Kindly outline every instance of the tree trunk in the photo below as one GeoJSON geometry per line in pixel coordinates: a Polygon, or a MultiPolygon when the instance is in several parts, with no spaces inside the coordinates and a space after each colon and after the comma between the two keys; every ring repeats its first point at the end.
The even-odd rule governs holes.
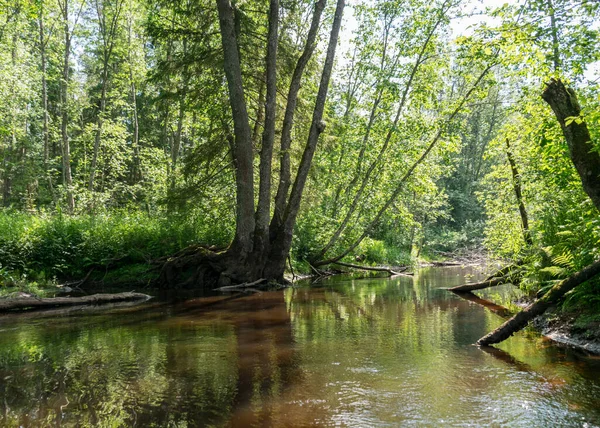
{"type": "Polygon", "coordinates": [[[566,88],[560,79],[551,79],[541,96],[551,107],[561,127],[568,145],[571,159],[581,179],[584,189],[598,210],[600,210],[600,153],[595,151],[587,125],[580,117],[581,109],[574,91],[570,88],[566,88]],[[566,123],[568,118],[570,123],[566,123]]]}
{"type": "MultiPolygon", "coordinates": [[[[218,9],[224,56],[224,66],[229,92],[229,97],[234,123],[234,137],[231,141],[236,169],[236,235],[232,244],[226,251],[220,252],[198,247],[190,247],[167,259],[157,263],[161,270],[159,283],[166,286],[204,286],[217,285],[231,289],[231,284],[250,283],[260,280],[283,282],[285,266],[289,254],[294,226],[311,163],[320,135],[325,128],[322,120],[340,29],[345,0],[338,0],[331,31],[327,53],[316,100],[309,135],[290,198],[281,217],[274,216],[269,227],[268,222],[271,166],[274,129],[276,86],[275,80],[277,19],[279,8],[277,0],[270,0],[269,29],[267,56],[267,90],[265,114],[265,126],[261,156],[261,178],[258,210],[254,213],[254,193],[252,135],[249,123],[243,86],[233,7],[229,0],[216,0],[218,9]]],[[[304,67],[301,63],[296,69],[290,92],[293,98],[297,92],[304,67]]],[[[310,40],[299,62],[307,60],[313,44],[310,40]]],[[[292,119],[296,104],[288,99],[288,120],[292,119]]]]}
{"type": "Polygon", "coordinates": [[[68,132],[68,123],[69,119],[68,104],[69,78],[70,54],[72,35],[69,26],[69,5],[68,0],[64,0],[61,4],[61,10],[64,23],[64,36],[65,44],[64,48],[63,65],[61,87],[61,126],[62,148],[63,178],[63,184],[66,188],[67,208],[68,212],[72,214],[75,208],[71,167],[70,150],[70,144],[68,132]]]}
{"type": "Polygon", "coordinates": [[[507,321],[501,326],[484,337],[478,340],[477,344],[481,346],[485,346],[501,342],[505,340],[515,333],[524,328],[531,320],[545,312],[548,308],[559,302],[562,297],[577,286],[592,278],[600,273],[600,259],[580,271],[572,275],[550,289],[543,297],[536,301],[507,321]]]}
{"type": "Polygon", "coordinates": [[[254,245],[253,250],[255,261],[262,265],[269,249],[269,224],[270,216],[272,157],[275,135],[277,80],[277,61],[279,8],[279,0],[270,0],[269,23],[266,62],[266,87],[265,120],[260,158],[259,186],[258,205],[256,212],[256,221],[254,235],[254,245]]]}
{"type": "Polygon", "coordinates": [[[43,134],[43,160],[44,172],[47,178],[50,192],[53,193],[53,189],[52,178],[49,171],[49,128],[48,105],[47,71],[46,46],[44,20],[43,0],[40,5],[40,14],[38,19],[39,35],[40,58],[41,62],[42,94],[43,124],[42,132],[43,134]]]}
{"type": "Polygon", "coordinates": [[[489,278],[484,281],[476,283],[466,284],[450,288],[447,290],[454,292],[468,292],[492,287],[508,283],[510,282],[510,278],[504,277],[500,277],[496,278],[489,278]]]}
{"type": "Polygon", "coordinates": [[[531,247],[533,243],[529,228],[528,217],[526,209],[524,204],[522,195],[520,174],[519,174],[514,157],[510,148],[510,143],[508,139],[506,139],[506,147],[507,145],[506,153],[511,169],[513,182],[513,186],[519,209],[523,230],[523,236],[526,244],[531,247]]]}
{"type": "Polygon", "coordinates": [[[291,182],[290,159],[291,137],[298,96],[304,71],[314,51],[316,44],[316,39],[318,32],[321,16],[326,4],[326,0],[319,0],[315,5],[313,14],[311,24],[303,51],[296,64],[291,81],[288,93],[287,103],[282,128],[282,132],[280,146],[280,178],[277,193],[275,199],[275,205],[273,218],[271,226],[271,231],[276,231],[282,226],[284,213],[289,189],[291,182]]]}
{"type": "Polygon", "coordinates": [[[102,81],[101,94],[100,107],[98,112],[97,125],[94,142],[89,181],[88,185],[88,189],[91,193],[94,189],[94,183],[97,164],[97,160],[100,147],[101,137],[105,111],[106,107],[106,96],[107,74],[107,70],[108,64],[105,62],[103,66],[102,81]]]}
{"type": "Polygon", "coordinates": [[[313,113],[311,125],[308,138],[298,170],[296,178],[290,194],[289,201],[283,214],[283,221],[272,242],[272,248],[268,265],[265,269],[269,278],[282,279],[285,268],[285,264],[291,247],[293,232],[307,178],[320,135],[326,129],[322,119],[330,81],[345,4],[345,0],[338,0],[335,12],[324,66],[322,72],[321,79],[313,113]]]}
{"type": "Polygon", "coordinates": [[[234,9],[229,0],[216,0],[217,3],[224,56],[224,68],[227,80],[229,92],[229,98],[234,124],[234,137],[233,152],[236,182],[236,231],[232,248],[239,253],[241,261],[252,251],[252,234],[255,228],[254,205],[253,151],[251,130],[249,125],[247,107],[244,92],[238,46],[235,26],[234,9]]]}

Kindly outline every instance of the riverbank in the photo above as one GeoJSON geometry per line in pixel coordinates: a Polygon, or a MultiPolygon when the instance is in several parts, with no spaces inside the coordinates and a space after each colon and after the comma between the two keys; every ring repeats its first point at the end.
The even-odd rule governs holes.
{"type": "Polygon", "coordinates": [[[555,308],[543,315],[535,319],[533,323],[534,328],[547,337],[558,343],[576,348],[592,354],[600,355],[600,317],[588,314],[578,313],[565,313],[555,308]]]}

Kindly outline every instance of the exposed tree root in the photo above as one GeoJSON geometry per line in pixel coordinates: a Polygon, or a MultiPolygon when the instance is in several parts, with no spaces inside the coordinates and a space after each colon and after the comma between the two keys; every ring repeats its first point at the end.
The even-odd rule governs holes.
{"type": "Polygon", "coordinates": [[[225,253],[217,253],[202,246],[194,245],[184,249],[172,256],[156,260],[153,263],[160,272],[157,282],[161,288],[176,288],[211,287],[219,283],[220,277],[225,270],[225,253]]]}
{"type": "Polygon", "coordinates": [[[128,301],[144,301],[152,298],[145,294],[130,292],[125,293],[111,294],[96,294],[88,296],[78,297],[33,298],[35,297],[16,299],[0,301],[0,312],[4,312],[14,310],[48,308],[62,306],[70,306],[88,304],[90,305],[128,301]]]}

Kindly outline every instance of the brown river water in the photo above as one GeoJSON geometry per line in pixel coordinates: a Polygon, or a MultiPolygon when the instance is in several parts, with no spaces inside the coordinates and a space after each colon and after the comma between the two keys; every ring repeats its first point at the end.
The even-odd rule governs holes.
{"type": "MultiPolygon", "coordinates": [[[[465,282],[465,275],[482,276],[477,268],[424,268],[414,278],[354,279],[334,277],[319,283],[259,294],[195,297],[173,303],[159,297],[139,306],[29,313],[0,316],[0,426],[88,426],[185,427],[208,426],[447,426],[564,426],[587,427],[600,426],[600,359],[554,344],[533,332],[520,333],[499,346],[497,351],[479,349],[472,343],[503,322],[496,310],[462,299],[444,289],[465,282]]],[[[509,286],[486,292],[496,299],[514,292],[509,286]]]]}

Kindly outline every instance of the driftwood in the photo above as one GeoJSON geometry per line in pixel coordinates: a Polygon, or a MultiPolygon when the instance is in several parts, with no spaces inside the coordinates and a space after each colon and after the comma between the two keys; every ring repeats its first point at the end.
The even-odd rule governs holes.
{"type": "Polygon", "coordinates": [[[152,298],[145,294],[129,292],[114,294],[96,294],[88,296],[78,297],[67,297],[39,298],[31,297],[27,298],[0,300],[0,312],[5,312],[15,310],[49,308],[63,306],[86,305],[94,305],[106,303],[111,303],[127,301],[144,301],[152,298]]]}
{"type": "Polygon", "coordinates": [[[218,291],[236,291],[245,289],[249,289],[249,291],[257,291],[249,288],[252,287],[256,285],[266,281],[266,279],[262,278],[260,279],[252,282],[233,285],[220,287],[213,290],[218,291]]]}
{"type": "Polygon", "coordinates": [[[510,278],[506,277],[495,278],[487,279],[481,282],[468,284],[463,285],[450,288],[447,290],[454,292],[469,292],[473,291],[492,287],[500,285],[507,283],[510,283],[510,278]]]}
{"type": "Polygon", "coordinates": [[[340,262],[334,262],[334,264],[342,266],[361,270],[374,271],[386,272],[393,276],[404,275],[409,275],[402,272],[406,271],[409,267],[402,267],[403,271],[394,271],[389,268],[385,267],[374,267],[358,265],[348,263],[340,262]]]}
{"type": "Polygon", "coordinates": [[[533,319],[544,312],[550,307],[559,302],[566,293],[600,273],[600,260],[597,261],[570,276],[554,286],[542,297],[514,316],[498,328],[482,338],[478,340],[477,344],[481,346],[485,346],[501,342],[522,329],[533,319]]]}

